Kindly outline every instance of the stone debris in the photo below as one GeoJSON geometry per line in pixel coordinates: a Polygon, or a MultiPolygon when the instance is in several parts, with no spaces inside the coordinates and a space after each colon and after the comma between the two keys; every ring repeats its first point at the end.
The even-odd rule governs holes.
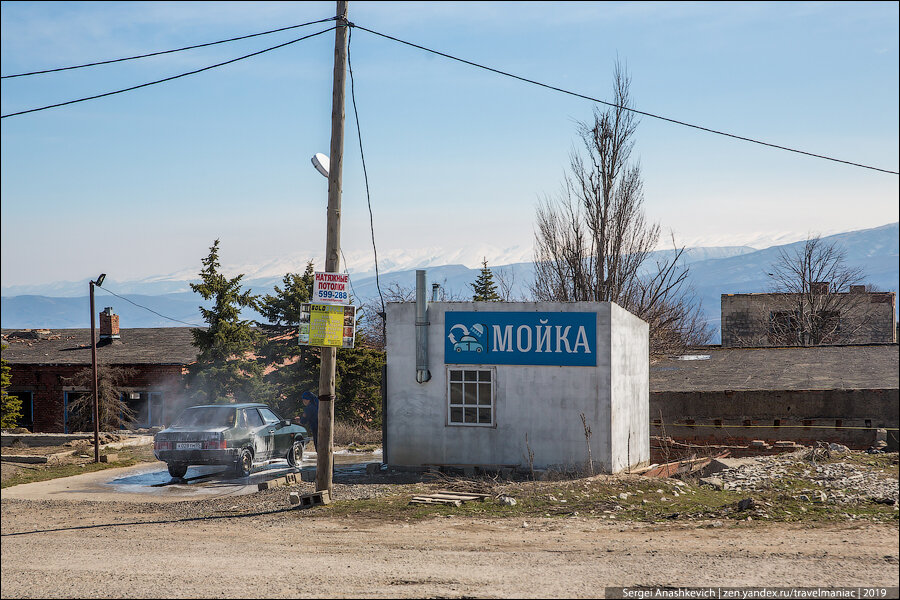
{"type": "MultiPolygon", "coordinates": [[[[726,490],[748,492],[756,490],[772,489],[782,478],[799,478],[808,482],[808,487],[797,491],[797,499],[818,503],[847,504],[877,501],[897,506],[900,499],[900,488],[896,479],[891,479],[876,471],[847,462],[822,462],[822,450],[807,450],[791,453],[757,458],[740,465],[718,471],[715,478],[703,478],[701,483],[726,490]]],[[[842,447],[837,449],[827,448],[828,457],[849,459],[852,451],[841,451],[846,446],[831,444],[842,447]]]]}
{"type": "MultiPolygon", "coordinates": [[[[118,434],[106,432],[101,432],[98,436],[98,441],[100,445],[102,445],[121,441],[126,437],[118,434]]],[[[77,448],[88,446],[93,446],[94,441],[93,436],[83,438],[69,441],[63,444],[64,447],[77,448]]]]}
{"type": "Polygon", "coordinates": [[[738,510],[742,511],[755,509],[756,504],[753,498],[746,498],[739,501],[737,505],[738,510]]]}
{"type": "Polygon", "coordinates": [[[724,482],[720,478],[716,477],[707,477],[705,478],[700,478],[699,483],[713,488],[717,490],[723,490],[724,482]]]}

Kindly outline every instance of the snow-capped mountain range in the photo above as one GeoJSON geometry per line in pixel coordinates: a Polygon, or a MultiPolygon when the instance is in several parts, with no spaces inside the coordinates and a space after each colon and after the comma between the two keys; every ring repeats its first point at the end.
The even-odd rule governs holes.
{"type": "MultiPolygon", "coordinates": [[[[450,296],[462,299],[472,294],[468,285],[476,279],[484,257],[495,273],[510,283],[513,299],[526,297],[533,277],[531,248],[518,247],[501,248],[482,245],[449,251],[439,248],[387,251],[379,254],[380,286],[383,291],[395,286],[407,289],[414,287],[416,269],[427,268],[429,281],[439,283],[450,296]]],[[[746,245],[687,248],[681,260],[690,266],[691,284],[712,327],[718,332],[720,295],[726,293],[765,292],[771,285],[766,274],[780,252],[802,241],[759,249],[746,245]]],[[[198,267],[179,272],[129,281],[106,280],[103,288],[98,288],[97,306],[113,306],[125,327],[159,327],[201,323],[198,311],[200,298],[191,292],[188,283],[197,280],[198,267]],[[124,296],[134,304],[103,293],[107,291],[124,296]],[[161,318],[146,308],[171,318],[161,318]]],[[[54,328],[87,327],[89,323],[84,281],[4,287],[2,291],[2,328],[54,328]]],[[[825,240],[837,242],[845,248],[848,265],[864,268],[869,282],[886,291],[898,291],[898,222],[880,227],[824,236],[825,240]]],[[[257,264],[223,266],[223,272],[230,276],[243,272],[245,285],[257,293],[270,293],[287,272],[303,272],[310,255],[296,255],[257,264]]],[[[371,253],[361,252],[345,254],[346,269],[351,275],[354,295],[361,303],[378,297],[371,253]]],[[[673,251],[661,250],[656,253],[660,259],[673,251]]],[[[312,256],[314,264],[321,265],[321,257],[312,256]]],[[[649,265],[656,263],[652,255],[649,265]]]]}

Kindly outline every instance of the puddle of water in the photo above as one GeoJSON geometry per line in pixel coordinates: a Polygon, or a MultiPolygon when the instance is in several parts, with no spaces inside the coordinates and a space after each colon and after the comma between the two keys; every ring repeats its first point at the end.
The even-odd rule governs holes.
{"type": "MultiPolygon", "coordinates": [[[[278,461],[267,465],[257,466],[249,477],[235,477],[221,466],[193,466],[189,467],[184,480],[176,481],[172,479],[163,463],[154,463],[135,468],[128,475],[105,482],[102,486],[115,492],[168,497],[176,496],[185,498],[216,494],[241,495],[255,492],[258,488],[258,483],[282,476],[298,470],[289,467],[285,461],[278,461]]],[[[336,453],[334,458],[336,474],[363,474],[368,463],[381,462],[381,450],[369,453],[336,453]]],[[[305,452],[300,467],[301,471],[315,471],[317,459],[316,452],[305,452]]]]}
{"type": "Polygon", "coordinates": [[[382,448],[378,448],[371,452],[356,452],[349,450],[339,450],[334,452],[334,456],[351,456],[359,458],[364,457],[382,456],[382,448]]]}
{"type": "Polygon", "coordinates": [[[169,474],[166,467],[160,463],[152,464],[131,472],[128,476],[117,478],[103,484],[113,488],[113,491],[124,493],[189,496],[228,492],[236,495],[255,492],[259,483],[297,470],[281,462],[255,468],[253,473],[248,477],[235,477],[221,466],[193,466],[189,467],[184,480],[174,480],[169,474]]]}

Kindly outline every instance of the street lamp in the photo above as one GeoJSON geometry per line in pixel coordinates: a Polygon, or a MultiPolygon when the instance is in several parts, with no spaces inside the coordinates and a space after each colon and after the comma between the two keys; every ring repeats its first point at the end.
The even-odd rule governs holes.
{"type": "Polygon", "coordinates": [[[329,157],[321,153],[317,153],[312,157],[311,161],[317,171],[327,178],[329,176],[329,172],[330,162],[329,157]]]}
{"type": "Polygon", "coordinates": [[[95,286],[101,286],[106,277],[106,273],[101,273],[95,281],[90,281],[89,287],[90,305],[91,341],[91,349],[93,380],[93,414],[94,436],[94,455],[95,463],[99,463],[99,408],[98,385],[98,369],[96,351],[94,290],[95,286]]]}

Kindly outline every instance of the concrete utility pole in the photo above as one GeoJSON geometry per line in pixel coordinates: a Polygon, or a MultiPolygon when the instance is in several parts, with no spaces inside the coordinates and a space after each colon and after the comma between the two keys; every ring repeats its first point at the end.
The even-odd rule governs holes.
{"type": "MultiPolygon", "coordinates": [[[[325,272],[338,272],[340,268],[340,221],[342,182],[342,156],[344,136],[344,99],[348,34],[348,1],[337,0],[337,26],[335,34],[333,89],[332,128],[330,151],[325,272]]],[[[322,347],[320,368],[316,489],[332,491],[333,469],[333,435],[336,359],[337,348],[333,347],[322,347]]]]}

